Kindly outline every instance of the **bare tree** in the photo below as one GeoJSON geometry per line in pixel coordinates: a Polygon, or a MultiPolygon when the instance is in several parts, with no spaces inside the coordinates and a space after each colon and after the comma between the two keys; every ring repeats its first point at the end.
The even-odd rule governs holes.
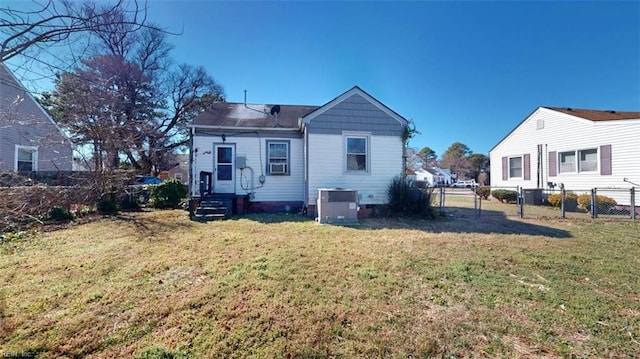
{"type": "MultiPolygon", "coordinates": [[[[168,166],[173,151],[188,142],[187,123],[214,101],[223,99],[223,89],[203,68],[185,64],[174,66],[168,58],[172,47],[166,40],[166,34],[153,28],[144,28],[135,33],[129,32],[127,25],[122,28],[122,36],[118,36],[114,26],[108,36],[100,37],[101,41],[91,49],[93,56],[71,71],[59,74],[54,92],[43,96],[45,105],[59,119],[61,126],[74,135],[78,144],[90,144],[93,151],[95,168],[101,170],[112,170],[118,168],[120,159],[125,158],[132,168],[143,173],[156,173],[168,166]]],[[[102,18],[107,23],[112,22],[111,18],[102,18]]]]}
{"type": "Polygon", "coordinates": [[[85,0],[26,0],[17,4],[9,5],[0,5],[0,61],[10,65],[13,72],[32,93],[40,93],[54,77],[54,73],[70,71],[79,64],[80,59],[92,56],[91,49],[98,43],[104,43],[108,39],[115,52],[127,46],[127,40],[132,39],[129,35],[137,33],[142,29],[151,29],[168,34],[166,30],[147,22],[147,9],[145,0],[85,0]]]}
{"type": "Polygon", "coordinates": [[[50,0],[43,2],[34,0],[31,4],[31,10],[24,10],[13,8],[8,5],[0,7],[0,42],[0,58],[3,62],[37,47],[41,50],[53,45],[65,45],[72,46],[75,34],[98,34],[102,37],[111,37],[124,36],[123,29],[127,32],[134,32],[146,26],[146,8],[140,6],[137,0],[127,1],[119,0],[110,5],[98,5],[93,2],[80,2],[69,0],[54,1],[50,0]]]}

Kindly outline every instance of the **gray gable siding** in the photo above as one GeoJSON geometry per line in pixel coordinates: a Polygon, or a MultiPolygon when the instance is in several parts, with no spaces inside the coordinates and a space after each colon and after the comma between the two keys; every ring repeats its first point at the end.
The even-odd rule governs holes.
{"type": "Polygon", "coordinates": [[[355,94],[341,102],[312,120],[307,127],[309,134],[340,134],[344,131],[363,131],[370,132],[374,135],[393,136],[401,136],[403,133],[403,127],[399,122],[359,95],[355,94]]]}
{"type": "Polygon", "coordinates": [[[33,98],[11,74],[4,64],[0,64],[0,171],[13,171],[15,164],[15,153],[16,145],[21,146],[37,147],[38,171],[67,171],[72,169],[72,151],[71,143],[59,130],[33,98]]]}

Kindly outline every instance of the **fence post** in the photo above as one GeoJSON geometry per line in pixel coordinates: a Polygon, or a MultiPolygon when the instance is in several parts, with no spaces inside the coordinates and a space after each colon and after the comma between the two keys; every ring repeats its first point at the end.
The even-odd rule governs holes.
{"type": "Polygon", "coordinates": [[[445,198],[444,187],[440,187],[440,204],[439,209],[440,215],[444,215],[444,204],[445,198]]]}
{"type": "Polygon", "coordinates": [[[591,217],[593,218],[597,218],[597,211],[596,188],[592,188],[591,191],[591,217]]]}
{"type": "Polygon", "coordinates": [[[636,219],[635,200],[635,187],[631,187],[630,192],[630,203],[631,215],[631,219],[634,220],[636,219]]]}
{"type": "Polygon", "coordinates": [[[523,214],[524,204],[524,199],[522,189],[519,185],[517,188],[517,197],[518,213],[520,218],[524,218],[524,212],[523,214]]]}
{"type": "Polygon", "coordinates": [[[478,209],[478,194],[475,192],[478,192],[474,189],[471,190],[474,192],[474,213],[477,218],[479,216],[478,209]]]}
{"type": "Polygon", "coordinates": [[[566,191],[563,183],[560,184],[561,194],[561,218],[565,219],[566,217],[565,201],[566,197],[566,191]]]}

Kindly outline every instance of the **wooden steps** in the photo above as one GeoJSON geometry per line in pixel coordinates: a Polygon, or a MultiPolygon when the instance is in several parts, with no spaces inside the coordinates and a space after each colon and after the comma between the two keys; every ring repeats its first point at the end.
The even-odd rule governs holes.
{"type": "Polygon", "coordinates": [[[228,218],[232,213],[232,201],[224,199],[207,199],[201,201],[199,205],[194,212],[194,220],[204,222],[218,220],[222,220],[228,218]]]}

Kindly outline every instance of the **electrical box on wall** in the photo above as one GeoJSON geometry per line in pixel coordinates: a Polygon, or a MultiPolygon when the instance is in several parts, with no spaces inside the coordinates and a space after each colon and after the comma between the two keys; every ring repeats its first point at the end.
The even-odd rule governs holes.
{"type": "Polygon", "coordinates": [[[235,166],[240,169],[247,167],[246,164],[246,156],[242,155],[238,155],[235,159],[235,166]]]}

